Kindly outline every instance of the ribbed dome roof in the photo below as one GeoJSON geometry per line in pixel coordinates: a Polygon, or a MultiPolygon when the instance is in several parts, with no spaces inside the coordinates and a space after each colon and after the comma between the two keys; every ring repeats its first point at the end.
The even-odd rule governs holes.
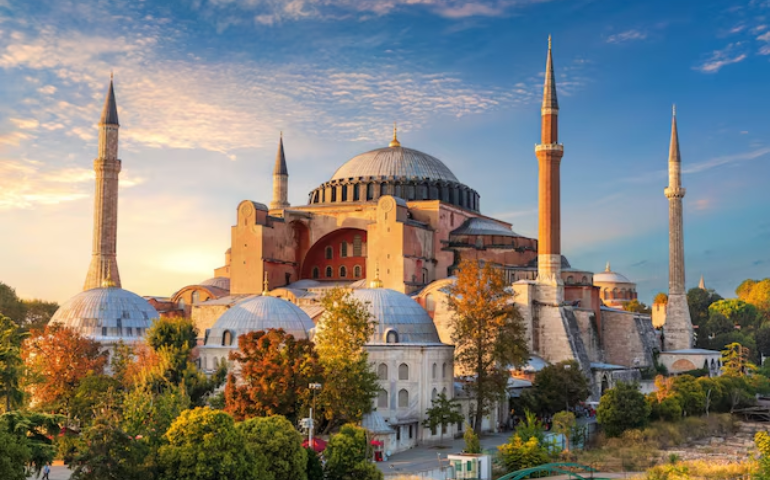
{"type": "Polygon", "coordinates": [[[309,331],[315,327],[312,320],[302,309],[290,302],[279,298],[268,296],[249,297],[234,305],[218,319],[210,330],[205,342],[206,346],[221,346],[225,330],[232,332],[233,345],[237,347],[237,336],[256,331],[281,328],[298,339],[309,339],[309,331]]]}
{"type": "Polygon", "coordinates": [[[608,261],[606,266],[605,271],[597,273],[593,275],[593,279],[594,283],[633,283],[629,279],[622,275],[618,273],[611,270],[611,266],[608,261]]]}
{"type": "Polygon", "coordinates": [[[393,290],[381,288],[373,289],[358,289],[352,291],[352,296],[365,304],[377,323],[374,333],[369,344],[385,344],[387,331],[396,331],[398,338],[398,343],[441,343],[439,336],[433,321],[424,309],[415,301],[407,295],[393,290]]]}
{"type": "Polygon", "coordinates": [[[138,340],[159,316],[158,312],[143,298],[129,291],[113,287],[97,288],[84,291],[67,300],[55,313],[50,320],[50,324],[58,323],[70,328],[77,330],[80,334],[98,341],[107,342],[120,340],[127,341],[133,341],[138,340]]]}
{"type": "Polygon", "coordinates": [[[360,154],[343,164],[334,174],[330,180],[364,177],[371,177],[410,178],[414,177],[450,181],[460,183],[456,177],[442,161],[432,156],[419,151],[403,147],[386,147],[360,154]]]}
{"type": "Polygon", "coordinates": [[[198,284],[204,286],[211,286],[223,289],[229,291],[230,289],[230,279],[226,277],[214,277],[203,281],[198,284]]]}

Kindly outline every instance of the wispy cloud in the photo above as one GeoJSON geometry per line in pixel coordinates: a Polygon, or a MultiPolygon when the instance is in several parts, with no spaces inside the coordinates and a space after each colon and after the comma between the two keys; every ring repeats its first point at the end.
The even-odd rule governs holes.
{"type": "Polygon", "coordinates": [[[708,59],[701,64],[693,68],[704,73],[715,73],[725,66],[741,62],[747,58],[747,54],[743,51],[742,42],[736,42],[728,45],[722,49],[713,51],[710,55],[708,59]]]}
{"type": "Polygon", "coordinates": [[[615,44],[644,40],[646,39],[648,35],[646,32],[634,29],[633,29],[611,35],[607,37],[606,42],[615,44]]]}
{"type": "Polygon", "coordinates": [[[704,171],[721,166],[756,159],[762,157],[770,153],[770,148],[762,148],[753,151],[730,155],[721,156],[702,162],[691,164],[684,164],[681,172],[686,174],[703,172],[704,171]]]}

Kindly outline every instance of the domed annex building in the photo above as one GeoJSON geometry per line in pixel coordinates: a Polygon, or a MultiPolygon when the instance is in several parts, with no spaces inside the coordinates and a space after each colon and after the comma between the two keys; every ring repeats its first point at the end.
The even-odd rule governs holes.
{"type": "Polygon", "coordinates": [[[53,315],[48,324],[58,324],[74,329],[84,336],[99,342],[110,351],[116,343],[134,343],[142,339],[146,331],[160,315],[144,298],[121,288],[116,255],[118,191],[118,178],[121,168],[121,162],[118,158],[118,134],[119,124],[113,84],[111,79],[99,124],[98,156],[94,161],[96,185],[92,258],[83,291],[66,301],[53,315]]]}
{"type": "Polygon", "coordinates": [[[636,284],[620,273],[614,272],[611,269],[610,263],[608,262],[604,271],[599,273],[594,274],[593,279],[594,285],[600,289],[600,297],[605,306],[615,308],[622,308],[627,303],[633,300],[637,299],[636,284]]]}

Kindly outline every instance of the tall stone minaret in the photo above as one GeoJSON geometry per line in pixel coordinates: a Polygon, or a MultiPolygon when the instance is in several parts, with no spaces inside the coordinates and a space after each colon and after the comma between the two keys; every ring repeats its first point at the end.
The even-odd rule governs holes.
{"type": "Polygon", "coordinates": [[[121,168],[121,162],[118,158],[118,135],[119,125],[112,76],[110,82],[99,125],[98,156],[94,161],[94,169],[96,173],[96,179],[92,257],[84,288],[84,290],[100,287],[106,283],[111,283],[120,289],[121,283],[116,258],[117,223],[118,207],[118,179],[121,168]]]}
{"type": "Polygon", "coordinates": [[[685,288],[685,278],[684,255],[682,200],[685,195],[685,190],[681,185],[681,159],[678,138],[675,107],[672,116],[672,126],[668,166],[669,172],[669,185],[664,192],[669,201],[669,294],[664,331],[664,350],[674,350],[691,348],[693,343],[693,329],[688,306],[685,288]]]}
{"type": "Polygon", "coordinates": [[[270,209],[281,209],[289,207],[288,198],[288,171],[286,163],[282,138],[282,132],[281,134],[273,174],[273,198],[270,204],[270,209]]]}
{"type": "Polygon", "coordinates": [[[535,147],[539,165],[539,203],[538,268],[537,284],[555,286],[552,294],[543,299],[557,303],[563,301],[563,282],[561,278],[560,223],[560,165],[563,154],[563,145],[558,143],[558,115],[559,111],[552,59],[551,40],[549,35],[549,41],[541,116],[541,143],[535,147]]]}

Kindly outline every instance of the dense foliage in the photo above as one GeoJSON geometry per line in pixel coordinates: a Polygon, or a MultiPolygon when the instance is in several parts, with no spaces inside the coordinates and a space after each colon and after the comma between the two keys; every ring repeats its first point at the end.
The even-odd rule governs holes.
{"type": "Polygon", "coordinates": [[[264,458],[264,470],[271,475],[274,480],[307,480],[307,453],[302,446],[302,439],[291,423],[284,416],[276,416],[253,418],[238,424],[237,427],[244,439],[252,457],[256,458],[260,457],[264,458]]]}
{"type": "Polygon", "coordinates": [[[326,479],[331,480],[383,480],[383,473],[369,460],[371,456],[370,442],[365,429],[351,424],[342,426],[339,433],[331,438],[324,453],[327,459],[326,470],[326,479]]]}
{"type": "Polygon", "coordinates": [[[601,397],[597,412],[597,420],[609,437],[617,437],[627,430],[645,427],[649,420],[651,408],[644,395],[639,391],[638,384],[620,382],[615,387],[608,390],[601,397]]]}
{"type": "Polygon", "coordinates": [[[542,414],[552,414],[564,410],[569,410],[581,402],[585,401],[590,395],[590,386],[589,381],[583,373],[577,361],[569,360],[546,366],[536,374],[532,391],[525,394],[523,399],[530,409],[542,414]]]}
{"type": "Polygon", "coordinates": [[[436,435],[436,430],[440,429],[440,443],[443,444],[443,436],[448,425],[456,424],[464,420],[459,403],[454,400],[448,399],[445,393],[440,393],[431,403],[431,407],[426,410],[426,417],[421,425],[430,429],[433,435],[436,435]]]}

